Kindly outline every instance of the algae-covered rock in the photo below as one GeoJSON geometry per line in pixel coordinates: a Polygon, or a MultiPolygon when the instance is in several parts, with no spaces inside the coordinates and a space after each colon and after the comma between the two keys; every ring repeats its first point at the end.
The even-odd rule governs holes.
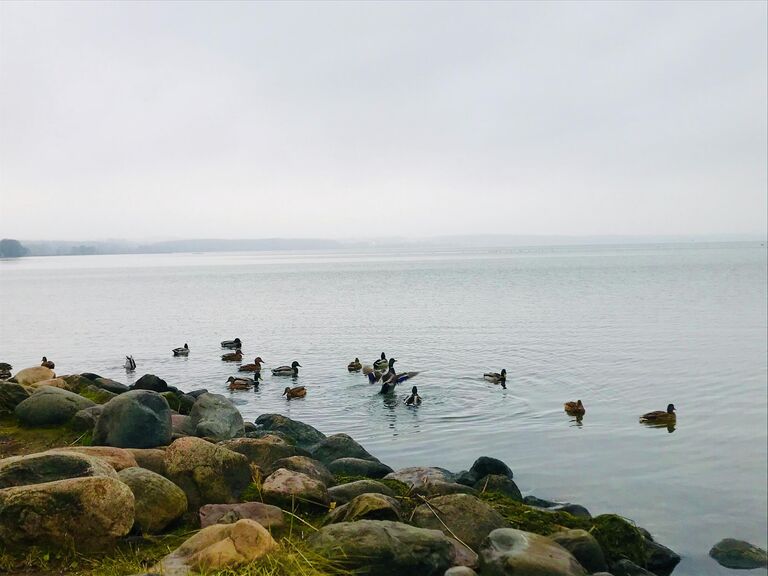
{"type": "Polygon", "coordinates": [[[14,382],[0,381],[0,414],[7,412],[13,412],[17,405],[29,397],[30,395],[29,391],[23,386],[14,382]]]}
{"type": "Polygon", "coordinates": [[[55,372],[48,368],[41,366],[37,366],[35,367],[25,368],[16,373],[12,380],[21,385],[28,386],[40,381],[52,379],[56,377],[55,372]]]}
{"type": "Polygon", "coordinates": [[[135,525],[144,533],[159,533],[173,522],[181,517],[187,510],[187,500],[183,491],[171,481],[156,473],[143,468],[135,467],[122,469],[118,475],[120,480],[130,487],[135,499],[135,525]]]}
{"type": "Polygon", "coordinates": [[[199,511],[200,523],[203,528],[215,524],[230,524],[242,519],[249,519],[257,522],[266,528],[271,529],[282,528],[285,524],[284,513],[279,507],[259,502],[246,502],[233,504],[208,504],[201,507],[199,511]]]}
{"type": "Polygon", "coordinates": [[[118,395],[111,392],[100,388],[92,384],[91,384],[80,390],[79,394],[98,404],[104,404],[118,395]]]}
{"type": "Polygon", "coordinates": [[[79,395],[60,388],[45,386],[37,390],[29,397],[17,405],[14,412],[19,421],[23,426],[34,427],[59,426],[68,422],[80,410],[93,406],[93,402],[79,395]]]}
{"type": "Polygon", "coordinates": [[[195,431],[195,435],[199,437],[206,437],[218,440],[225,440],[244,434],[242,416],[233,403],[222,395],[206,393],[201,395],[196,401],[189,414],[191,426],[195,431]]]}
{"type": "Polygon", "coordinates": [[[330,471],[320,462],[309,457],[297,455],[279,459],[273,462],[270,468],[270,472],[282,468],[302,473],[328,486],[334,484],[334,478],[330,471]]]}
{"type": "Polygon", "coordinates": [[[195,437],[185,437],[174,441],[165,452],[165,461],[168,477],[186,493],[190,510],[206,503],[231,503],[238,502],[242,494],[251,482],[251,469],[245,456],[195,437]]]}
{"type": "Polygon", "coordinates": [[[440,531],[424,529],[397,522],[370,520],[362,520],[351,523],[347,522],[329,525],[310,536],[306,543],[319,554],[352,570],[358,569],[371,576],[442,576],[446,569],[454,565],[457,552],[453,541],[440,531]]]}
{"type": "Polygon", "coordinates": [[[724,567],[735,569],[752,569],[768,566],[768,555],[766,551],[756,546],[745,541],[728,538],[720,541],[710,550],[709,555],[724,567]]]}
{"type": "Polygon", "coordinates": [[[402,521],[399,502],[394,498],[380,494],[366,493],[353,498],[350,502],[335,509],[330,513],[328,519],[329,523],[346,522],[352,522],[363,519],[374,520],[379,520],[402,521]]]}
{"type": "Polygon", "coordinates": [[[280,414],[262,414],[254,421],[260,430],[278,432],[292,439],[294,444],[306,449],[314,445],[323,440],[326,436],[321,432],[309,425],[299,421],[293,420],[280,414]]]}
{"type": "Polygon", "coordinates": [[[419,484],[413,488],[413,493],[428,498],[460,493],[466,494],[477,495],[478,491],[471,487],[461,484],[453,482],[447,482],[439,480],[433,480],[419,484]]]}
{"type": "Polygon", "coordinates": [[[591,515],[587,509],[581,505],[570,503],[549,501],[531,495],[524,497],[523,501],[525,504],[552,512],[566,512],[576,517],[591,518],[591,515]]]}
{"type": "Polygon", "coordinates": [[[94,445],[105,445],[126,448],[150,448],[168,444],[171,439],[171,412],[167,402],[160,394],[147,390],[132,390],[116,397],[105,404],[94,431],[93,441],[94,445]]]}
{"type": "Polygon", "coordinates": [[[607,564],[602,550],[598,542],[589,532],[579,529],[572,529],[555,533],[549,536],[552,540],[560,545],[570,552],[589,573],[604,571],[607,569],[607,564]]]}
{"type": "Polygon", "coordinates": [[[591,533],[599,543],[610,565],[620,559],[625,558],[640,566],[644,566],[647,554],[646,539],[640,530],[621,516],[610,514],[604,514],[591,519],[592,525],[591,533]]]}
{"type": "Polygon", "coordinates": [[[228,449],[242,454],[248,458],[249,462],[255,464],[264,469],[274,469],[273,465],[276,461],[294,456],[309,456],[308,452],[296,446],[290,445],[278,437],[272,436],[266,436],[258,439],[250,438],[238,438],[221,442],[220,445],[228,449]]]}
{"type": "Polygon", "coordinates": [[[0,540],[10,546],[66,547],[73,546],[87,550],[103,549],[130,531],[134,521],[134,498],[129,487],[117,479],[104,476],[95,476],[62,480],[40,484],[0,489],[0,540]]]}
{"type": "Polygon", "coordinates": [[[412,520],[415,525],[419,527],[445,531],[449,535],[454,535],[476,551],[487,535],[494,530],[507,525],[503,517],[486,503],[471,495],[458,493],[433,498],[415,509],[412,520]]]}
{"type": "Polygon", "coordinates": [[[384,477],[394,471],[390,467],[378,461],[349,457],[335,459],[328,465],[328,469],[335,475],[354,476],[362,476],[375,479],[384,477]]]}
{"type": "Polygon", "coordinates": [[[11,487],[45,483],[60,480],[78,477],[103,476],[117,478],[117,474],[111,466],[103,460],[74,452],[67,452],[51,453],[46,452],[20,456],[11,457],[0,460],[0,489],[11,487]]]}
{"type": "Polygon", "coordinates": [[[517,501],[523,501],[522,495],[519,489],[513,480],[509,477],[505,475],[491,474],[482,478],[475,483],[474,488],[479,491],[483,492],[487,491],[501,493],[517,501]]]}
{"type": "Polygon", "coordinates": [[[313,457],[327,465],[336,460],[343,458],[357,458],[367,460],[379,461],[369,453],[359,444],[347,434],[334,434],[323,439],[314,446],[311,451],[313,457]]]}
{"type": "Polygon", "coordinates": [[[318,508],[327,508],[330,502],[326,486],[320,482],[302,473],[281,468],[269,475],[264,481],[261,490],[264,501],[283,507],[318,508]]]}
{"type": "Polygon", "coordinates": [[[492,531],[483,543],[480,552],[480,573],[484,576],[511,576],[521,574],[536,576],[584,576],[588,574],[572,554],[549,538],[540,535],[509,528],[503,528],[492,531]]]}
{"type": "Polygon", "coordinates": [[[359,480],[352,482],[338,485],[328,489],[330,500],[342,504],[343,504],[362,494],[369,493],[375,493],[393,497],[395,496],[395,492],[390,488],[384,484],[373,480],[359,480]]]}
{"type": "Polygon", "coordinates": [[[112,393],[117,394],[122,394],[129,391],[131,389],[124,384],[110,379],[102,377],[98,377],[91,381],[93,385],[97,386],[97,387],[112,393]]]}

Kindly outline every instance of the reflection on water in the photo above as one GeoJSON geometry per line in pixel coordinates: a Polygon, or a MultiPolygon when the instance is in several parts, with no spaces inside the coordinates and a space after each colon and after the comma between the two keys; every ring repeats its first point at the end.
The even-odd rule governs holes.
{"type": "Polygon", "coordinates": [[[676,421],[674,422],[639,422],[644,426],[648,428],[655,428],[666,429],[670,433],[674,432],[676,428],[676,421]]]}

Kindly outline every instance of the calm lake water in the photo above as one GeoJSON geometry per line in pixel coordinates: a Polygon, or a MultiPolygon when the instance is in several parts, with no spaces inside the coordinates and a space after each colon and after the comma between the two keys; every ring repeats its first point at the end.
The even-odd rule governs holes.
{"type": "Polygon", "coordinates": [[[280,412],[313,425],[326,433],[347,432],[390,466],[433,465],[466,470],[479,455],[492,455],[508,462],[523,493],[584,504],[594,514],[614,512],[630,517],[684,557],[675,574],[694,576],[730,573],[707,557],[708,549],[723,537],[743,538],[765,548],[767,525],[767,295],[766,250],[760,243],[546,248],[455,252],[267,253],[144,255],[31,258],[0,262],[0,359],[18,368],[37,364],[43,354],[54,360],[58,374],[89,371],[129,383],[148,371],[183,389],[204,388],[230,396],[249,420],[265,412],[280,412]],[[297,382],[308,387],[308,398],[289,402],[280,396],[287,379],[267,376],[257,392],[227,393],[224,382],[237,368],[220,361],[220,340],[241,337],[247,361],[260,354],[267,369],[297,360],[303,365],[297,382]],[[383,351],[398,359],[398,370],[423,372],[414,380],[425,402],[417,409],[381,397],[362,375],[348,373],[345,366],[356,356],[369,364],[383,351]],[[675,432],[639,425],[638,414],[665,407],[671,401],[679,408],[675,432]],[[580,426],[561,411],[563,401],[583,399],[588,411],[580,426]],[[482,381],[483,371],[508,369],[508,390],[482,381]],[[127,375],[121,365],[128,352],[138,361],[135,376],[127,375]],[[172,358],[169,350],[188,341],[189,358],[172,358]]]}

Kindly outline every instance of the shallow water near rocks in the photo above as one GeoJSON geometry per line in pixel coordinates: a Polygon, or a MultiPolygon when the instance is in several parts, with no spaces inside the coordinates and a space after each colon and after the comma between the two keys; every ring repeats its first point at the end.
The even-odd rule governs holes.
{"type": "Polygon", "coordinates": [[[494,251],[257,253],[52,257],[0,261],[0,359],[19,368],[37,364],[43,354],[55,361],[57,374],[91,371],[129,384],[148,371],[183,389],[204,388],[230,396],[248,420],[266,412],[279,412],[311,424],[326,433],[347,432],[390,466],[433,465],[466,470],[479,455],[491,455],[508,462],[523,493],[581,503],[594,514],[614,512],[634,520],[684,557],[674,574],[689,576],[730,574],[707,556],[710,546],[727,536],[766,546],[767,345],[766,248],[758,243],[726,244],[524,248],[494,251]],[[390,398],[380,396],[361,374],[349,374],[345,366],[356,356],[370,364],[382,351],[398,359],[397,370],[422,372],[390,398]],[[219,341],[239,336],[248,362],[258,355],[265,359],[265,380],[257,391],[227,392],[225,383],[238,366],[221,362],[219,341]],[[679,411],[675,431],[638,424],[638,414],[666,407],[672,401],[679,411]],[[298,379],[269,376],[269,369],[295,360],[303,364],[298,379]],[[580,424],[562,412],[563,401],[582,399],[588,411],[580,424]],[[508,369],[508,389],[482,381],[483,371],[508,369]],[[306,385],[307,398],[287,401],[281,394],[286,385],[306,385]],[[415,384],[425,403],[416,409],[401,403],[415,384]],[[133,375],[121,368],[125,354],[133,354],[139,367],[133,375]],[[191,350],[188,358],[172,358],[170,350],[187,342],[191,350]]]}

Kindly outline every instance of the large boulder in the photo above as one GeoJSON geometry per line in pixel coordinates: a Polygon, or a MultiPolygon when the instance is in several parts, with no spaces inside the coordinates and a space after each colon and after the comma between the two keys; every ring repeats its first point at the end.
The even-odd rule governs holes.
{"type": "Polygon", "coordinates": [[[39,381],[27,386],[33,392],[45,386],[49,386],[63,389],[71,392],[80,393],[80,390],[75,387],[69,385],[69,384],[64,378],[56,378],[39,381]]]}
{"type": "Polygon", "coordinates": [[[252,438],[238,438],[219,443],[225,448],[242,454],[248,458],[249,462],[255,464],[264,469],[274,469],[273,465],[276,461],[294,456],[309,456],[305,450],[288,444],[280,438],[273,436],[267,436],[265,437],[256,439],[252,438]]]}
{"type": "Polygon", "coordinates": [[[330,500],[342,504],[346,503],[350,501],[361,494],[370,493],[382,494],[387,496],[394,497],[396,492],[384,484],[373,480],[360,480],[332,487],[328,489],[330,500]]]}
{"type": "Polygon", "coordinates": [[[419,495],[428,498],[432,498],[445,495],[461,493],[466,494],[477,495],[478,491],[471,487],[454,482],[448,482],[437,480],[433,480],[415,486],[412,490],[413,494],[419,495]]]}
{"type": "Polygon", "coordinates": [[[103,476],[117,478],[117,474],[109,464],[100,459],[73,452],[43,453],[11,457],[0,460],[0,489],[18,486],[37,484],[78,477],[103,476]]]}
{"type": "Polygon", "coordinates": [[[243,418],[233,403],[222,395],[206,393],[201,395],[196,401],[189,414],[190,418],[190,423],[197,436],[211,438],[217,440],[226,440],[243,434],[243,418]]]}
{"type": "Polygon", "coordinates": [[[504,476],[511,479],[513,476],[511,469],[502,461],[498,459],[486,456],[480,456],[473,464],[469,471],[462,471],[456,477],[456,481],[460,483],[472,486],[479,480],[489,475],[497,475],[504,476]]]}
{"type": "Polygon", "coordinates": [[[728,538],[722,540],[713,546],[708,554],[724,567],[735,569],[750,569],[764,567],[768,566],[768,556],[765,550],[747,542],[734,539],[728,538]]]}
{"type": "Polygon", "coordinates": [[[458,493],[434,498],[416,508],[412,520],[415,525],[420,527],[445,531],[449,535],[454,536],[476,551],[487,535],[494,530],[507,526],[505,519],[495,510],[486,503],[471,495],[458,493]]]}
{"type": "Polygon", "coordinates": [[[277,548],[277,544],[267,530],[255,521],[244,519],[231,524],[215,524],[202,529],[153,567],[149,572],[163,574],[167,576],[183,576],[193,571],[207,573],[232,568],[255,561],[277,548]]]}
{"type": "Polygon", "coordinates": [[[60,388],[46,386],[38,389],[35,393],[17,405],[14,412],[20,423],[24,426],[34,427],[57,426],[67,423],[78,411],[95,405],[93,402],[79,395],[60,388]]]}
{"type": "Polygon", "coordinates": [[[261,490],[264,501],[285,507],[310,509],[315,508],[327,508],[330,502],[328,491],[324,484],[302,473],[282,468],[272,473],[264,480],[261,490]]]}
{"type": "Polygon", "coordinates": [[[490,533],[480,549],[480,573],[484,576],[511,576],[521,574],[541,576],[586,576],[586,572],[573,555],[550,539],[540,535],[504,527],[490,533]]]}
{"type": "Polygon", "coordinates": [[[312,456],[327,465],[340,458],[358,458],[368,460],[379,461],[369,453],[359,444],[347,434],[335,434],[325,438],[316,444],[311,450],[312,456]]]}
{"type": "Polygon", "coordinates": [[[77,411],[69,423],[69,425],[73,430],[83,432],[88,431],[92,431],[95,427],[99,417],[103,409],[103,405],[97,405],[77,411]]]}
{"type": "Polygon", "coordinates": [[[522,502],[523,498],[521,492],[513,480],[509,477],[505,475],[491,474],[482,478],[475,483],[474,488],[481,492],[495,492],[503,494],[517,501],[522,502]]]}
{"type": "Polygon", "coordinates": [[[152,374],[145,374],[134,383],[130,388],[134,390],[150,390],[159,393],[165,392],[169,389],[167,383],[162,379],[152,374]]]}
{"type": "Polygon", "coordinates": [[[428,482],[436,480],[446,482],[453,482],[456,475],[445,469],[437,467],[409,467],[397,470],[384,477],[386,479],[393,479],[404,483],[411,487],[416,487],[428,482]]]}
{"type": "Polygon", "coordinates": [[[119,471],[125,468],[134,467],[138,465],[132,454],[127,450],[112,447],[98,446],[67,446],[69,447],[55,448],[48,451],[50,453],[57,453],[61,452],[72,453],[79,453],[88,456],[100,459],[111,466],[115,471],[119,471]]]}
{"type": "Polygon", "coordinates": [[[307,544],[319,554],[352,570],[364,570],[368,576],[442,576],[447,569],[455,564],[457,552],[454,542],[440,531],[424,529],[393,521],[361,520],[356,522],[345,522],[326,526],[308,538],[307,544]]]}
{"type": "Polygon", "coordinates": [[[390,467],[378,461],[347,457],[333,460],[328,466],[329,470],[335,475],[350,476],[362,476],[370,478],[382,478],[394,471],[390,467]]]}
{"type": "Polygon", "coordinates": [[[304,448],[308,448],[318,443],[326,437],[323,433],[311,426],[302,422],[294,420],[280,414],[262,414],[255,420],[255,424],[262,430],[279,432],[292,439],[293,443],[304,448]]]}
{"type": "Polygon", "coordinates": [[[158,449],[139,449],[131,448],[125,450],[133,456],[133,457],[139,467],[152,471],[163,476],[167,475],[165,460],[165,451],[158,449]]]}
{"type": "Polygon", "coordinates": [[[268,529],[275,529],[282,528],[285,524],[283,511],[279,507],[259,502],[247,502],[234,504],[208,504],[201,507],[199,511],[200,524],[203,528],[215,524],[230,524],[242,519],[247,519],[255,521],[268,529]]]}
{"type": "Polygon", "coordinates": [[[610,567],[612,576],[656,576],[655,574],[638,565],[627,559],[622,559],[612,563],[610,567]]]}
{"type": "Polygon", "coordinates": [[[523,498],[523,502],[528,505],[534,507],[550,512],[566,512],[576,517],[591,518],[590,512],[584,507],[578,504],[563,502],[556,502],[550,501],[530,495],[523,498]]]}
{"type": "Polygon", "coordinates": [[[171,412],[167,402],[160,394],[147,390],[134,390],[117,396],[105,404],[94,431],[93,443],[97,445],[105,445],[126,448],[151,448],[168,444],[171,439],[172,428],[171,421],[171,412]]]}
{"type": "Polygon", "coordinates": [[[330,487],[334,482],[333,474],[320,462],[309,457],[297,455],[279,459],[273,462],[270,468],[270,472],[282,468],[302,473],[330,487]]]}
{"type": "Polygon", "coordinates": [[[29,391],[23,386],[14,382],[0,381],[0,414],[7,412],[13,412],[17,405],[29,397],[30,395],[29,391]]]}
{"type": "Polygon", "coordinates": [[[196,434],[189,415],[173,414],[171,416],[173,434],[181,436],[192,436],[196,434]]]}
{"type": "Polygon", "coordinates": [[[95,476],[62,480],[40,484],[0,489],[0,542],[14,546],[66,547],[73,546],[90,550],[104,548],[129,532],[134,522],[134,498],[129,487],[117,479],[106,476],[95,476]]]}
{"type": "Polygon", "coordinates": [[[602,549],[597,541],[589,532],[579,529],[572,529],[559,532],[548,536],[555,542],[570,552],[589,573],[599,572],[608,570],[607,563],[602,549]]]}
{"type": "Polygon", "coordinates": [[[345,522],[352,522],[363,519],[374,520],[380,520],[401,521],[401,511],[399,502],[394,498],[380,494],[376,494],[366,493],[356,497],[349,502],[331,511],[328,518],[330,523],[345,522]]]}
{"type": "Polygon", "coordinates": [[[45,380],[49,380],[55,378],[56,376],[53,370],[42,366],[37,366],[20,370],[12,379],[15,382],[24,386],[28,386],[37,382],[45,380]]]}
{"type": "Polygon", "coordinates": [[[135,526],[143,533],[158,533],[182,516],[187,510],[187,500],[184,492],[171,481],[156,473],[143,468],[134,467],[122,469],[119,473],[119,479],[130,487],[135,499],[135,526]]]}
{"type": "Polygon", "coordinates": [[[131,389],[124,384],[107,378],[100,377],[90,381],[93,385],[99,388],[118,395],[129,391],[131,389]]]}
{"type": "Polygon", "coordinates": [[[195,437],[185,437],[174,441],[165,452],[165,461],[168,478],[184,490],[188,500],[190,509],[199,508],[200,505],[210,503],[234,503],[239,501],[242,494],[252,481],[251,468],[245,456],[195,437]]]}
{"type": "Polygon", "coordinates": [[[116,394],[100,388],[91,384],[78,392],[82,395],[98,404],[104,404],[118,395],[116,394]]]}
{"type": "Polygon", "coordinates": [[[670,549],[646,537],[646,568],[658,576],[667,576],[672,573],[674,569],[681,560],[680,556],[670,549]]]}

